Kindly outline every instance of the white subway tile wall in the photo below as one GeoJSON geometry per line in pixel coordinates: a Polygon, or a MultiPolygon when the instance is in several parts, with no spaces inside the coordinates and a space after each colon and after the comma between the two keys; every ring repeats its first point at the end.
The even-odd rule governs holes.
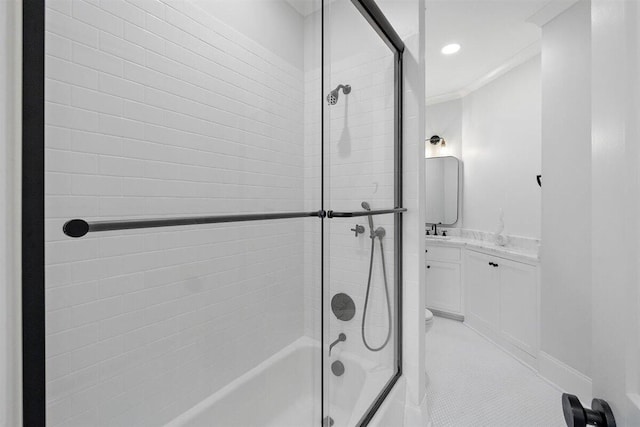
{"type": "MultiPolygon", "coordinates": [[[[331,209],[343,211],[360,211],[362,201],[368,202],[372,209],[388,209],[394,206],[394,55],[372,29],[366,46],[360,46],[348,58],[331,61],[331,88],[341,84],[350,84],[352,89],[349,95],[341,95],[337,104],[330,108],[330,139],[326,161],[329,181],[328,199],[331,209]]],[[[348,219],[334,219],[329,224],[329,283],[331,295],[344,291],[353,298],[356,306],[356,315],[352,321],[342,322],[332,315],[330,324],[331,336],[344,332],[348,338],[342,349],[377,363],[380,367],[389,369],[389,380],[395,368],[394,357],[394,333],[384,349],[374,353],[365,347],[361,334],[361,326],[368,280],[371,246],[367,216],[348,219]],[[364,225],[366,232],[356,238],[351,230],[357,224],[364,225]]],[[[379,238],[375,242],[372,277],[365,329],[367,343],[376,349],[384,343],[389,326],[379,238]]],[[[394,215],[373,216],[374,228],[383,227],[386,233],[383,242],[387,281],[392,314],[395,319],[394,215]]],[[[377,385],[381,390],[385,385],[381,383],[377,385]]],[[[397,325],[392,321],[392,329],[397,325]]]]}
{"type": "Polygon", "coordinates": [[[319,177],[319,107],[308,108],[304,92],[319,92],[319,81],[312,81],[300,70],[188,2],[145,0],[46,0],[46,261],[47,383],[48,424],[52,426],[160,425],[175,417],[305,333],[318,335],[318,306],[305,315],[310,290],[319,291],[319,220],[309,219],[113,232],[72,239],[62,235],[62,224],[73,217],[94,220],[231,213],[294,211],[318,208],[319,182],[310,185],[311,195],[304,196],[309,179],[319,177]],[[304,139],[314,135],[314,142],[305,146],[304,139]]]}
{"type": "MultiPolygon", "coordinates": [[[[320,169],[315,157],[320,156],[319,103],[325,103],[325,95],[340,84],[351,84],[352,92],[346,96],[340,91],[338,103],[327,108],[325,112],[327,139],[325,146],[325,209],[344,211],[361,211],[361,202],[367,201],[373,209],[392,208],[394,204],[394,60],[392,52],[372,30],[363,45],[355,46],[347,58],[330,58],[330,66],[324,69],[329,72],[324,94],[318,94],[315,89],[321,80],[320,70],[307,63],[305,69],[305,195],[307,199],[320,190],[320,169]]],[[[378,376],[386,382],[395,371],[394,334],[384,349],[378,352],[372,352],[365,348],[361,335],[361,326],[367,283],[371,244],[367,217],[325,221],[325,248],[328,252],[325,258],[325,274],[328,299],[343,291],[352,297],[356,306],[356,316],[348,322],[339,321],[329,310],[329,339],[333,340],[343,331],[348,339],[334,348],[330,360],[339,360],[342,352],[348,352],[376,363],[379,370],[386,368],[390,372],[388,377],[378,376]],[[356,223],[365,226],[366,232],[356,238],[352,230],[356,223]]],[[[378,348],[385,340],[388,329],[387,310],[379,243],[376,241],[370,300],[367,312],[366,333],[368,344],[378,348]]],[[[322,308],[321,293],[314,285],[320,270],[306,269],[305,274],[305,334],[320,339],[316,325],[322,308]]],[[[395,320],[394,215],[382,215],[373,217],[376,228],[382,226],[387,231],[383,242],[392,313],[395,320]]],[[[329,385],[330,409],[353,410],[339,392],[340,387],[332,376],[329,385]]],[[[351,27],[331,27],[334,40],[347,40],[351,27]]],[[[305,248],[305,265],[309,265],[319,254],[311,248],[305,248]]],[[[355,14],[353,25],[367,25],[363,18],[355,14]]],[[[382,391],[385,383],[370,385],[382,391]]],[[[310,240],[314,232],[308,232],[310,240]]]]}

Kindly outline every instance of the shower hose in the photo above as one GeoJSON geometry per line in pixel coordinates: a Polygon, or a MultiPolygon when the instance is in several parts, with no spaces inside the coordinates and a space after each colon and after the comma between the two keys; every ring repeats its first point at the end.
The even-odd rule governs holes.
{"type": "Polygon", "coordinates": [[[362,319],[362,323],[361,332],[364,345],[369,350],[373,352],[379,351],[386,347],[391,335],[392,325],[392,320],[388,286],[382,237],[374,233],[372,228],[371,245],[371,251],[369,267],[369,271],[365,301],[362,319]],[[365,335],[365,325],[371,286],[374,254],[375,250],[375,236],[379,237],[384,282],[384,286],[386,298],[388,321],[388,330],[386,338],[380,347],[374,347],[370,346],[365,335]]]}

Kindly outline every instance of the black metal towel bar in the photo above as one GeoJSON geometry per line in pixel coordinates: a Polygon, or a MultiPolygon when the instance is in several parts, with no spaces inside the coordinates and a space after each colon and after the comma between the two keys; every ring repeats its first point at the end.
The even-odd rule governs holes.
{"type": "Polygon", "coordinates": [[[97,221],[89,222],[82,219],[73,219],[66,222],[63,227],[63,232],[68,236],[77,238],[84,236],[90,232],[96,232],[178,226],[239,222],[284,219],[309,217],[330,218],[363,216],[405,212],[406,208],[396,208],[394,209],[351,212],[338,212],[321,210],[317,211],[244,214],[170,218],[120,220],[112,221],[97,221]]]}
{"type": "Polygon", "coordinates": [[[366,211],[344,212],[328,211],[326,215],[330,218],[346,218],[376,215],[407,212],[407,208],[393,208],[395,209],[376,210],[366,211]]]}

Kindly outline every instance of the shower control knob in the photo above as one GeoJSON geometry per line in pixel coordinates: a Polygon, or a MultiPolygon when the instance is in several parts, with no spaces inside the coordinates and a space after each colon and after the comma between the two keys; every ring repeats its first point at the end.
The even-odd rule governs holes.
{"type": "Polygon", "coordinates": [[[366,231],[365,230],[364,226],[357,224],[356,223],[355,228],[349,229],[354,232],[355,232],[355,237],[356,237],[360,234],[362,234],[366,231]]]}
{"type": "Polygon", "coordinates": [[[609,405],[605,400],[596,398],[592,400],[591,409],[584,408],[578,398],[574,395],[563,393],[562,398],[562,404],[565,421],[568,427],[584,427],[588,426],[609,427],[616,427],[616,422],[612,411],[609,405]]]}

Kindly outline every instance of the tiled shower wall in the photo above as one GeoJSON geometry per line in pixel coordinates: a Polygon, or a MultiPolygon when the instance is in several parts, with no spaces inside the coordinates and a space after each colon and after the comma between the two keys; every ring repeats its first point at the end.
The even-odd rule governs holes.
{"type": "Polygon", "coordinates": [[[303,334],[304,228],[311,219],[113,232],[72,239],[62,235],[62,225],[68,218],[103,219],[304,210],[303,72],[187,2],[143,0],[48,0],[46,20],[46,218],[47,400],[49,425],[158,425],[173,418],[303,334]]]}
{"type": "MultiPolygon", "coordinates": [[[[305,52],[304,69],[304,196],[305,210],[312,210],[319,209],[322,205],[322,173],[321,169],[322,143],[322,124],[323,96],[321,92],[322,84],[322,70],[320,66],[322,44],[317,43],[316,36],[321,29],[322,23],[320,13],[316,12],[306,16],[304,23],[304,48],[305,52]]],[[[320,226],[314,222],[306,221],[305,226],[305,243],[304,254],[305,258],[304,299],[304,323],[305,335],[319,341],[321,329],[319,325],[322,307],[321,267],[322,247],[322,235],[320,226]]]]}
{"type": "MultiPolygon", "coordinates": [[[[370,43],[347,58],[332,61],[331,74],[331,87],[349,83],[353,89],[349,95],[340,97],[339,102],[330,108],[330,122],[328,155],[329,195],[331,209],[343,211],[361,211],[361,202],[367,201],[373,210],[394,208],[394,68],[393,55],[372,30],[370,43]]],[[[332,337],[343,331],[348,337],[343,349],[390,368],[394,368],[394,334],[384,349],[375,353],[365,348],[360,332],[366,293],[371,247],[367,217],[333,219],[329,225],[329,283],[331,296],[342,291],[353,297],[356,307],[356,316],[346,323],[330,314],[332,337]],[[364,225],[366,232],[356,237],[352,230],[356,224],[364,225]]],[[[385,340],[389,326],[379,239],[375,240],[372,278],[365,333],[370,346],[379,347],[385,340]]],[[[373,216],[374,228],[384,227],[386,234],[383,240],[385,261],[392,316],[395,317],[394,221],[394,215],[373,216]]]]}

